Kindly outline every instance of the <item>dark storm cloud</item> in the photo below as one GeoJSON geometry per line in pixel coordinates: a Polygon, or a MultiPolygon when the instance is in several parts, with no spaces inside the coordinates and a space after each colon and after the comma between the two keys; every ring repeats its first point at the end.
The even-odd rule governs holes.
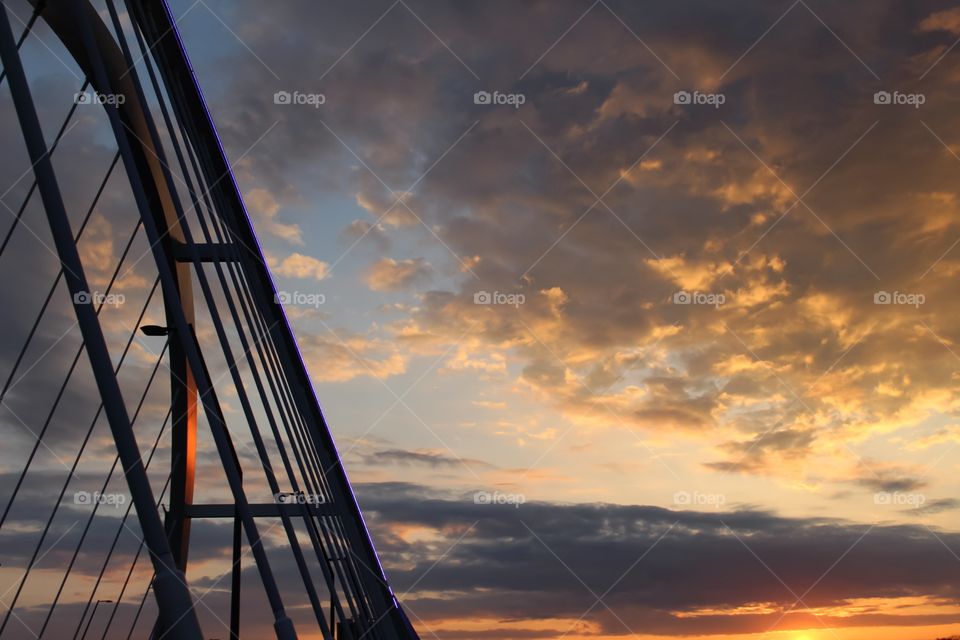
{"type": "Polygon", "coordinates": [[[952,498],[945,498],[931,501],[916,509],[918,515],[935,514],[953,510],[960,508],[960,500],[952,498]]]}
{"type": "MultiPolygon", "coordinates": [[[[783,624],[811,620],[805,608],[837,606],[852,598],[885,598],[925,596],[935,601],[956,598],[954,561],[948,549],[960,545],[958,536],[918,526],[872,526],[833,519],[785,518],[761,511],[741,510],[716,513],[672,510],[646,506],[528,502],[518,506],[477,504],[472,495],[454,496],[411,483],[358,484],[357,491],[396,590],[403,594],[410,611],[428,625],[453,617],[509,619],[568,618],[587,610],[601,593],[604,605],[590,610],[584,619],[612,635],[629,634],[628,628],[670,635],[724,631],[732,633],[764,630],[795,604],[802,612],[788,613],[783,624]],[[403,532],[410,528],[437,532],[437,539],[407,541],[403,532]],[[731,615],[732,609],[765,602],[774,612],[731,615]],[[457,596],[435,600],[434,593],[457,596]]],[[[229,539],[229,524],[196,522],[190,552],[195,563],[228,557],[223,541],[229,539]]],[[[101,517],[88,538],[76,569],[79,575],[95,574],[118,523],[117,517],[101,517]]],[[[227,610],[224,569],[192,580],[195,591],[214,612],[227,610]]],[[[300,602],[297,568],[277,554],[274,569],[289,602],[300,602]]],[[[41,563],[48,569],[66,565],[80,531],[70,531],[41,563]]],[[[13,564],[36,533],[5,533],[2,544],[13,564]]],[[[865,613],[838,620],[821,613],[821,620],[863,626],[891,622],[884,613],[865,613]]],[[[122,567],[135,554],[137,538],[126,534],[111,566],[122,567]]],[[[898,617],[900,624],[919,624],[952,621],[941,614],[898,617]]],[[[18,612],[30,623],[38,622],[46,610],[35,606],[18,612]]],[[[276,528],[263,525],[272,547],[280,544],[276,528]]],[[[58,537],[68,529],[61,521],[53,531],[58,537]]],[[[253,581],[255,569],[248,562],[243,570],[253,581]]],[[[248,595],[243,595],[255,606],[262,594],[248,595]]],[[[490,630],[490,637],[516,637],[490,630]]]]}
{"type": "Polygon", "coordinates": [[[403,466],[414,465],[420,465],[432,468],[449,467],[458,467],[466,462],[471,466],[490,467],[490,464],[479,460],[467,460],[434,451],[414,451],[402,449],[387,449],[372,452],[363,456],[363,462],[370,465],[387,464],[394,464],[403,466]]]}
{"type": "Polygon", "coordinates": [[[895,492],[905,492],[916,491],[927,486],[928,481],[898,469],[883,468],[878,472],[871,473],[865,466],[864,470],[865,476],[858,480],[857,484],[872,491],[895,492]]]}
{"type": "MultiPolygon", "coordinates": [[[[589,608],[601,593],[604,601],[632,630],[669,634],[765,631],[792,604],[801,609],[840,605],[852,598],[927,596],[936,600],[955,598],[956,561],[945,547],[958,548],[960,537],[918,526],[872,526],[835,519],[783,518],[761,511],[693,512],[629,505],[524,503],[520,506],[475,504],[471,496],[455,497],[409,483],[362,484],[357,488],[362,507],[371,514],[379,548],[387,560],[390,576],[399,591],[416,585],[405,599],[411,610],[426,621],[462,616],[517,620],[575,616],[589,608]],[[444,534],[438,542],[413,542],[402,538],[406,527],[424,527],[444,534]],[[730,615],[738,606],[773,602],[774,613],[730,615]],[[697,610],[715,610],[714,614],[690,617],[697,610]],[[433,599],[434,592],[457,597],[433,599]],[[439,553],[445,556],[431,569],[439,553]]],[[[626,635],[629,631],[603,605],[593,608],[585,619],[598,622],[606,633],[626,635]]],[[[867,625],[887,622],[885,615],[870,613],[845,619],[850,624],[867,625]]],[[[940,615],[914,616],[907,625],[945,621],[940,615]]],[[[793,613],[793,622],[810,615],[793,613]]],[[[839,622],[826,614],[824,621],[839,622]]]]}

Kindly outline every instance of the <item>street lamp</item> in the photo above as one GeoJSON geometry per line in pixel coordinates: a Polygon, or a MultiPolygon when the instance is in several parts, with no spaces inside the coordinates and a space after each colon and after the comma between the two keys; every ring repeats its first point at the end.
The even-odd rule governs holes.
{"type": "Polygon", "coordinates": [[[89,628],[95,615],[97,608],[101,603],[112,603],[112,600],[98,599],[96,602],[92,612],[82,635],[80,640],[84,640],[87,634],[89,628]]]}
{"type": "Polygon", "coordinates": [[[144,325],[140,327],[141,332],[148,336],[166,336],[170,334],[171,328],[165,326],[153,325],[144,325]]]}

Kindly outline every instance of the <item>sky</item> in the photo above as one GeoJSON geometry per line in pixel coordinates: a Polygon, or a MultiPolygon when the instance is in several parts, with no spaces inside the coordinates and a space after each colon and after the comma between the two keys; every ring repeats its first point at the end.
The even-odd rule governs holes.
{"type": "MultiPolygon", "coordinates": [[[[935,0],[596,2],[372,0],[365,2],[171,0],[170,5],[308,365],[315,389],[391,581],[422,638],[502,639],[711,638],[718,640],[932,640],[960,634],[959,330],[956,283],[960,268],[960,3],[935,0]]],[[[29,370],[3,402],[2,486],[13,483],[79,341],[65,292],[26,358],[29,370]]],[[[69,414],[55,420],[14,527],[4,528],[0,592],[13,584],[81,438],[69,414]]],[[[1,372],[7,372],[56,269],[41,208],[33,202],[10,252],[31,267],[5,282],[1,372]]],[[[53,135],[79,78],[51,32],[41,24],[22,52],[48,135],[53,135]]],[[[62,146],[83,161],[58,164],[75,221],[95,188],[83,168],[108,166],[114,149],[102,112],[82,107],[62,146]]],[[[102,287],[135,224],[118,170],[80,245],[84,261],[102,287]]],[[[225,606],[223,527],[198,524],[189,578],[215,608],[225,606]]],[[[13,211],[26,194],[28,164],[5,84],[1,89],[3,202],[13,211]]],[[[126,269],[117,289],[134,299],[105,315],[116,355],[154,277],[146,260],[126,269]]],[[[57,566],[70,554],[53,546],[41,576],[28,583],[18,612],[28,627],[42,618],[57,566]]],[[[94,486],[113,454],[109,431],[99,423],[75,486],[94,486]]],[[[138,376],[123,383],[133,405],[163,343],[137,338],[130,355],[138,376]]],[[[152,435],[164,417],[164,396],[150,393],[144,412],[152,435]]],[[[77,412],[96,409],[82,380],[65,401],[77,412]]],[[[89,580],[67,588],[66,603],[86,602],[89,580]]],[[[11,3],[15,32],[30,13],[22,3],[11,3]]],[[[67,548],[76,535],[67,516],[58,524],[67,548]]],[[[201,471],[214,478],[219,461],[201,455],[201,471]]],[[[147,244],[137,236],[132,255],[143,255],[147,244]]],[[[221,496],[213,481],[199,490],[221,496]]]]}

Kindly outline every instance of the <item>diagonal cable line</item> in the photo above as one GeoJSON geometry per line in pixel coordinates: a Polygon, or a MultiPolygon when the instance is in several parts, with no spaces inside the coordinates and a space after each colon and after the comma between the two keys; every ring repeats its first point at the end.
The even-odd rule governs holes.
{"type": "MultiPolygon", "coordinates": [[[[246,557],[252,552],[255,545],[263,545],[263,538],[276,528],[280,526],[281,522],[275,522],[263,531],[259,540],[253,545],[244,550],[240,557],[203,592],[196,597],[193,602],[193,609],[198,605],[202,605],[225,629],[229,631],[230,627],[204,600],[223,579],[229,573],[246,557]]],[[[166,632],[157,637],[156,640],[161,640],[169,635],[176,625],[181,620],[177,619],[170,625],[166,632]]],[[[128,526],[124,525],[130,533],[139,539],[139,534],[128,526]]],[[[186,584],[182,583],[189,589],[195,590],[186,584]]],[[[153,553],[148,546],[148,553],[153,553]]]]}
{"type": "MultiPolygon", "coordinates": [[[[40,15],[45,5],[46,0],[40,0],[34,4],[32,12],[21,34],[16,43],[16,50],[19,52],[23,44],[32,31],[33,27],[40,15]]],[[[6,77],[6,68],[0,70],[0,85],[6,77]]]]}
{"type": "MultiPolygon", "coordinates": [[[[422,573],[418,577],[414,582],[412,586],[406,589],[400,597],[404,598],[411,593],[416,585],[420,583],[423,579],[437,567],[443,559],[451,553],[476,526],[481,520],[477,520],[467,528],[447,550],[422,573]]],[[[373,578],[387,588],[390,588],[389,584],[384,581],[382,577],[377,574],[364,564],[364,568],[370,573],[373,578]]],[[[371,624],[371,630],[390,613],[386,612],[371,624]]],[[[410,607],[409,604],[404,604],[405,608],[410,610],[419,621],[423,622],[410,607]]],[[[434,632],[427,627],[431,634],[438,640],[440,640],[434,632]]],[[[369,630],[356,639],[360,640],[368,634],[369,630]]],[[[350,548],[350,553],[355,556],[355,552],[350,548]]]]}
{"type": "MultiPolygon", "coordinates": [[[[211,184],[208,186],[203,195],[209,194],[218,184],[226,178],[231,175],[232,170],[274,129],[280,120],[276,121],[255,140],[234,162],[229,165],[228,170],[211,184]]],[[[168,228],[158,237],[156,241],[150,244],[145,252],[131,264],[124,276],[131,271],[143,260],[149,256],[156,245],[160,243],[168,237],[172,230],[168,228]]],[[[184,217],[193,210],[193,205],[182,212],[184,217]]],[[[164,165],[168,172],[169,168],[164,165]]]]}
{"type": "MultiPolygon", "coordinates": [[[[67,64],[44,40],[40,38],[33,32],[36,40],[75,78],[79,80],[83,79],[75,72],[75,68],[67,64]]],[[[7,11],[7,14],[12,17],[24,27],[25,33],[30,29],[30,25],[22,20],[16,13],[11,10],[8,10],[7,3],[4,3],[2,9],[7,11]]]]}
{"type": "MultiPolygon", "coordinates": [[[[14,388],[50,351],[56,343],[49,348],[18,378],[14,380],[15,375],[35,335],[59,284],[64,275],[64,268],[61,262],[61,267],[37,315],[31,328],[22,344],[19,352],[0,392],[0,402],[6,397],[7,392],[14,388]]],[[[111,176],[119,158],[119,154],[115,154],[114,158],[98,188],[83,220],[75,236],[77,242],[81,239],[86,228],[111,176]]],[[[12,228],[4,241],[9,240],[13,230],[12,228]]],[[[75,320],[69,329],[78,326],[75,320]]],[[[0,248],[0,254],[4,250],[0,248]]],[[[62,337],[55,342],[61,341],[62,337]]]]}
{"type": "Polygon", "coordinates": [[[135,60],[131,61],[124,72],[117,79],[122,80],[133,71],[138,63],[145,58],[153,53],[155,48],[167,35],[176,30],[180,23],[200,2],[200,0],[195,0],[179,17],[177,17],[173,20],[171,26],[158,36],[154,43],[145,48],[135,60]]]}
{"type": "MultiPolygon", "coordinates": [[[[34,639],[38,638],[29,625],[17,614],[13,610],[11,606],[1,599],[13,588],[13,584],[0,594],[0,604],[7,607],[9,614],[15,619],[29,632],[34,639]]],[[[36,561],[39,562],[48,554],[54,550],[59,544],[80,522],[75,520],[67,529],[36,561]]],[[[23,575],[26,576],[26,569],[23,575]]]]}

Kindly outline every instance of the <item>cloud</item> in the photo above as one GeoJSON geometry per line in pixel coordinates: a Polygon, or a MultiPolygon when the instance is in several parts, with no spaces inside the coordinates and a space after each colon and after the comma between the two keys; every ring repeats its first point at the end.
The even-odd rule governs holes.
{"type": "Polygon", "coordinates": [[[929,484],[928,480],[897,465],[885,464],[870,460],[864,460],[860,466],[864,476],[856,480],[857,484],[870,490],[880,492],[913,492],[923,488],[929,484]]]}
{"type": "Polygon", "coordinates": [[[424,258],[407,259],[399,261],[389,258],[381,258],[372,265],[367,271],[364,280],[370,289],[376,291],[395,291],[407,288],[430,277],[432,269],[424,258]]]}
{"type": "MultiPolygon", "coordinates": [[[[227,32],[224,56],[196,56],[197,74],[213,84],[207,94],[259,231],[281,242],[305,245],[307,228],[280,219],[288,204],[312,202],[362,208],[371,218],[347,224],[342,239],[370,238],[382,256],[388,248],[426,258],[378,261],[354,283],[385,292],[412,288],[444,273],[443,288],[424,293],[387,328],[306,329],[298,336],[317,383],[400,376],[414,355],[462,343],[437,371],[478,378],[491,398],[521,396],[543,414],[606,446],[624,431],[676,445],[710,480],[734,470],[799,486],[861,491],[939,489],[947,475],[925,478],[919,459],[929,447],[956,439],[947,423],[960,411],[956,277],[960,209],[955,187],[960,129],[954,108],[960,58],[949,51],[960,31],[956,10],[941,1],[928,8],[890,0],[858,0],[841,6],[785,9],[763,2],[731,4],[697,0],[683,6],[610,3],[588,13],[577,3],[524,3],[507,14],[495,5],[471,2],[415,7],[423,24],[399,4],[354,48],[355,38],[381,15],[378,7],[333,2],[307,14],[289,3],[265,14],[253,4],[230,5],[244,48],[227,32]],[[321,87],[329,98],[322,111],[272,104],[272,94],[291,78],[316,78],[327,69],[321,87]],[[884,87],[915,87],[928,98],[922,111],[873,104],[873,92],[884,87]],[[473,91],[494,88],[527,96],[519,111],[473,105],[473,91]],[[724,92],[722,110],[682,108],[671,97],[678,89],[724,92]],[[674,304],[672,296],[682,286],[725,295],[720,305],[674,304]],[[873,304],[877,291],[923,293],[923,306],[873,304]],[[480,290],[524,294],[522,306],[473,304],[480,290]],[[445,252],[436,238],[471,265],[469,272],[445,252]],[[249,51],[284,77],[279,81],[249,51]]],[[[390,557],[406,585],[481,515],[477,532],[418,587],[418,604],[455,637],[472,637],[448,618],[460,614],[482,620],[537,615],[558,629],[516,628],[514,635],[557,637],[592,601],[524,526],[525,522],[601,593],[675,521],[677,526],[628,580],[610,594],[630,626],[655,634],[760,631],[791,604],[787,594],[716,518],[640,506],[527,504],[524,510],[479,511],[473,503],[411,487],[391,493],[383,486],[363,498],[380,517],[390,557]],[[410,527],[429,527],[440,542],[408,539],[410,527]]],[[[845,619],[821,610],[836,625],[954,620],[955,613],[902,606],[905,597],[956,598],[943,548],[918,526],[876,527],[811,596],[812,608],[871,600],[845,619]]],[[[738,511],[723,521],[802,594],[864,531],[851,523],[738,511]]],[[[12,405],[30,426],[40,422],[77,341],[64,339],[11,395],[12,405]]],[[[10,309],[34,309],[57,266],[26,260],[46,250],[24,233],[3,258],[27,265],[3,290],[10,309]]],[[[131,223],[128,199],[109,202],[91,230],[86,260],[105,269],[131,223]]],[[[81,211],[91,184],[73,173],[114,150],[76,148],[68,135],[67,200],[81,211]]],[[[279,275],[322,280],[329,269],[320,259],[294,253],[275,266],[279,275]]],[[[73,316],[66,305],[39,331],[37,352],[53,345],[73,316]]],[[[72,414],[94,408],[96,393],[88,377],[67,395],[72,414]]],[[[447,468],[437,452],[415,450],[396,457],[426,469],[447,468]]],[[[590,633],[624,633],[600,607],[587,618],[590,633]]],[[[131,307],[103,319],[114,341],[129,332],[131,307]]],[[[29,313],[4,315],[6,334],[20,336],[29,330],[29,313]]],[[[17,454],[32,444],[31,436],[8,414],[17,454]]],[[[57,443],[75,434],[69,420],[59,417],[50,430],[57,443]]],[[[13,177],[29,165],[13,153],[0,161],[13,177]]],[[[37,78],[38,94],[53,94],[62,77],[37,78]]],[[[776,484],[760,480],[751,491],[764,504],[776,484]]],[[[947,498],[929,503],[928,515],[953,513],[947,498]]],[[[357,212],[335,211],[332,236],[357,212]]],[[[817,625],[803,611],[787,614],[787,623],[817,625]]],[[[15,339],[0,345],[7,363],[17,356],[15,339]]],[[[792,509],[815,510],[813,490],[792,509]]]]}
{"type": "Polygon", "coordinates": [[[364,334],[347,331],[335,332],[331,329],[324,334],[311,334],[301,335],[299,342],[310,370],[312,379],[318,382],[341,382],[367,376],[379,379],[385,379],[404,373],[407,369],[408,358],[395,343],[382,339],[370,333],[364,334]]]}
{"type": "Polygon", "coordinates": [[[304,245],[302,230],[299,225],[279,222],[278,218],[280,208],[280,204],[271,192],[264,188],[259,187],[247,190],[244,194],[244,202],[257,220],[257,227],[272,235],[297,245],[304,245]]]}
{"type": "Polygon", "coordinates": [[[746,473],[774,473],[798,458],[803,458],[809,455],[816,436],[814,431],[785,428],[778,430],[759,434],[748,440],[727,443],[721,447],[731,455],[732,460],[721,462],[706,463],[707,467],[719,470],[746,473]]]}
{"type": "Polygon", "coordinates": [[[379,252],[386,252],[390,247],[390,241],[382,224],[376,224],[361,220],[355,220],[341,231],[341,238],[347,243],[351,245],[358,244],[363,240],[374,245],[379,252]]]}
{"type": "Polygon", "coordinates": [[[272,268],[276,274],[293,278],[318,280],[318,281],[326,279],[329,274],[329,264],[316,258],[298,253],[293,253],[283,259],[272,268]]]}
{"type": "Polygon", "coordinates": [[[926,435],[918,438],[914,438],[904,443],[904,447],[910,451],[924,450],[937,445],[960,442],[960,425],[950,425],[926,435]]]}
{"type": "Polygon", "coordinates": [[[956,35],[960,35],[960,9],[956,8],[953,8],[935,12],[926,17],[920,22],[919,29],[922,32],[944,31],[956,35]]]}
{"type": "Polygon", "coordinates": [[[936,514],[954,510],[960,508],[960,500],[951,498],[945,498],[931,501],[915,509],[917,515],[923,515],[936,514]]]}
{"type": "Polygon", "coordinates": [[[413,484],[383,483],[357,486],[362,505],[371,513],[380,548],[395,568],[390,572],[400,589],[416,584],[404,602],[434,630],[458,619],[487,619],[488,637],[511,638],[516,630],[497,621],[510,620],[531,631],[529,637],[555,637],[568,629],[582,611],[600,635],[629,636],[631,631],[675,636],[709,633],[762,633],[775,624],[782,630],[804,625],[850,627],[890,624],[919,625],[957,621],[956,613],[948,604],[956,594],[951,553],[942,546],[960,543],[954,534],[913,526],[871,526],[835,519],[778,517],[762,511],[730,510],[717,514],[630,505],[542,503],[529,499],[520,506],[476,504],[471,495],[457,496],[413,484]],[[559,628],[533,632],[537,620],[552,619],[559,628]],[[845,604],[861,598],[865,606],[858,611],[844,611],[845,604]],[[596,600],[589,590],[603,595],[604,606],[590,607],[596,600]],[[902,602],[899,614],[884,605],[902,602]],[[435,594],[457,594],[453,601],[435,594]]]}
{"type": "Polygon", "coordinates": [[[475,400],[471,402],[474,405],[482,408],[498,410],[503,410],[508,408],[508,403],[500,401],[484,400],[475,400]]]}
{"type": "Polygon", "coordinates": [[[465,463],[472,467],[488,467],[492,466],[479,460],[469,459],[465,460],[447,453],[430,450],[418,450],[414,451],[402,449],[386,449],[372,452],[364,457],[364,462],[371,465],[388,464],[395,464],[403,466],[416,465],[432,468],[449,467],[459,467],[465,463]]]}

